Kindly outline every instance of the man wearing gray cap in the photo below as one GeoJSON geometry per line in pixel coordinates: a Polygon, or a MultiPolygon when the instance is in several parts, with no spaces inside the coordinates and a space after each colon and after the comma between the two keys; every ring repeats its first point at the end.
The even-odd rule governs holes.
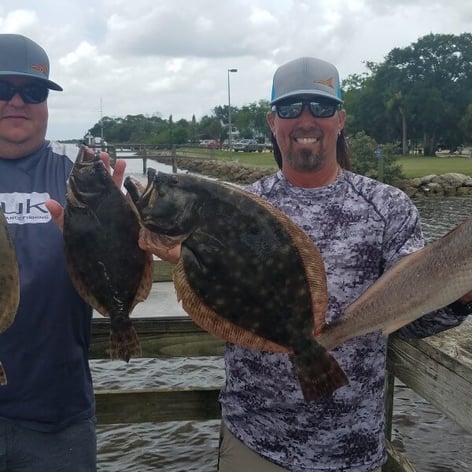
{"type": "MultiPolygon", "coordinates": [[[[332,64],[316,58],[301,57],[279,67],[274,75],[270,111],[267,116],[274,144],[274,155],[280,169],[276,174],[264,177],[247,188],[282,211],[304,230],[319,247],[324,260],[328,284],[329,306],[325,319],[329,323],[341,318],[346,307],[402,257],[424,246],[417,210],[407,196],[398,189],[351,172],[348,147],[344,134],[345,118],[338,71],[332,64]]],[[[256,351],[227,343],[225,353],[226,383],[221,393],[222,423],[219,454],[219,472],[331,471],[360,472],[378,471],[386,459],[383,392],[387,346],[387,338],[377,331],[346,341],[331,352],[348,376],[349,384],[336,390],[332,396],[305,403],[288,355],[256,351]]],[[[456,303],[427,315],[399,330],[403,336],[427,336],[460,324],[470,312],[469,306],[456,303]]]]}
{"type": "Polygon", "coordinates": [[[13,325],[2,334],[0,341],[0,357],[7,375],[7,385],[0,386],[0,471],[45,472],[59,471],[76,472],[90,472],[96,470],[95,404],[88,358],[92,310],[77,294],[68,276],[64,259],[62,236],[45,205],[45,201],[50,198],[65,204],[66,182],[78,150],[75,146],[68,147],[45,140],[48,118],[47,98],[50,90],[61,91],[62,87],[49,79],[49,62],[47,54],[37,43],[19,34],[0,34],[0,204],[8,222],[20,266],[20,304],[13,325]]]}

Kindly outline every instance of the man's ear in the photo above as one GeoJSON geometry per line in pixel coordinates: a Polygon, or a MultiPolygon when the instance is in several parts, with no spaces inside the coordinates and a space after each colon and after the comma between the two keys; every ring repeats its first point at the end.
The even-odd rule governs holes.
{"type": "Polygon", "coordinates": [[[271,132],[275,135],[275,113],[271,111],[270,111],[266,113],[266,120],[270,128],[271,132]]]}

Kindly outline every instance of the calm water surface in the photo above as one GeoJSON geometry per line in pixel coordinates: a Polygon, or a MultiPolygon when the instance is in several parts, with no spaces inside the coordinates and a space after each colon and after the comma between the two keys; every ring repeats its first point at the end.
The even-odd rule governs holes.
{"type": "MultiPolygon", "coordinates": [[[[129,425],[110,425],[98,427],[98,444],[99,472],[146,472],[154,471],[185,472],[211,472],[216,470],[216,461],[219,421],[148,423],[129,425]]],[[[396,447],[407,456],[420,472],[472,472],[472,437],[404,385],[398,384],[395,391],[395,403],[393,433],[393,441],[396,447]]],[[[224,381],[223,362],[221,358],[204,357],[202,358],[156,359],[133,360],[127,365],[120,361],[92,361],[93,376],[96,388],[138,388],[181,386],[211,386],[220,387],[224,381]]],[[[423,229],[426,239],[430,241],[442,236],[455,225],[472,214],[472,197],[451,197],[441,199],[431,198],[415,200],[421,214],[423,229]]],[[[142,162],[138,161],[128,161],[128,172],[142,178],[142,162]]],[[[152,163],[153,167],[166,172],[172,171],[169,166],[152,163]]]]}

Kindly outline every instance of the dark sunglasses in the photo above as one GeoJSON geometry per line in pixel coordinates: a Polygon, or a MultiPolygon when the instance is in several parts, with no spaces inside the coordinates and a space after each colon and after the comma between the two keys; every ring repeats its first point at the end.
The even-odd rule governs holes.
{"type": "Polygon", "coordinates": [[[272,107],[272,111],[277,112],[278,117],[284,119],[294,119],[299,117],[302,113],[305,106],[307,106],[312,116],[316,118],[326,118],[334,116],[337,110],[341,109],[341,104],[331,101],[323,101],[319,100],[300,100],[289,102],[283,102],[276,104],[272,107]]]}
{"type": "Polygon", "coordinates": [[[4,101],[8,101],[12,99],[17,92],[25,103],[30,104],[38,104],[44,102],[48,96],[49,90],[46,86],[38,82],[34,82],[19,86],[15,86],[8,82],[0,81],[0,100],[4,101]]]}

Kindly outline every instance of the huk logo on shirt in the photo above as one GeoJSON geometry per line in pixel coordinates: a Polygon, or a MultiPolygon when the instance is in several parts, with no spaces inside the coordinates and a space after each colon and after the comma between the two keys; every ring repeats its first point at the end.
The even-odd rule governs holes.
{"type": "Polygon", "coordinates": [[[6,219],[9,224],[30,224],[47,223],[51,220],[51,216],[44,203],[50,197],[48,193],[34,193],[0,193],[0,206],[5,215],[6,219]]]}

